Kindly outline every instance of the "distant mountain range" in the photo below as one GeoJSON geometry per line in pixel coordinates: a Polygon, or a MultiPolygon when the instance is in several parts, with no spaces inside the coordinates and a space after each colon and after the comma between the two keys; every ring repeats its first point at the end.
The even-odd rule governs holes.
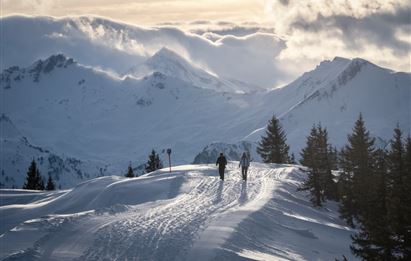
{"type": "MultiPolygon", "coordinates": [[[[42,170],[44,177],[49,173],[59,179],[58,184],[66,188],[86,178],[109,174],[123,174],[130,162],[135,166],[139,166],[145,162],[151,149],[155,148],[166,161],[164,149],[172,148],[172,163],[209,162],[217,151],[231,152],[233,160],[246,149],[253,148],[264,132],[267,121],[275,114],[284,126],[291,149],[297,156],[312,125],[318,123],[328,128],[332,144],[342,147],[358,116],[362,112],[368,128],[383,147],[389,139],[397,122],[406,134],[410,134],[411,116],[411,73],[396,72],[380,67],[362,59],[348,59],[337,57],[331,61],[325,61],[289,84],[272,90],[261,88],[240,80],[233,80],[223,73],[209,71],[167,48],[161,48],[150,57],[137,60],[120,74],[111,72],[92,65],[95,61],[86,65],[67,55],[57,53],[26,66],[12,66],[5,69],[0,75],[0,87],[2,99],[1,112],[1,185],[8,187],[15,186],[20,187],[24,181],[25,172],[31,160],[43,158],[45,162],[51,157],[56,157],[61,164],[55,169],[51,163],[43,163],[42,170]]],[[[14,50],[14,55],[18,58],[18,46],[7,46],[6,50],[14,50]]],[[[61,21],[54,23],[51,19],[49,27],[57,26],[61,21]]],[[[61,43],[67,46],[71,40],[65,39],[61,43]]],[[[107,54],[105,49],[101,49],[102,55],[107,54]]],[[[35,37],[34,42],[41,41],[35,37]]]]}

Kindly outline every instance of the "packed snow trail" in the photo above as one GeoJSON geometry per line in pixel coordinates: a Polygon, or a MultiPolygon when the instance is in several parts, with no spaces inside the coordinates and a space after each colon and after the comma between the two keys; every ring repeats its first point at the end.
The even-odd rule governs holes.
{"type": "MultiPolygon", "coordinates": [[[[191,165],[175,167],[172,173],[161,171],[133,179],[127,179],[116,177],[105,177],[86,182],[63,194],[59,191],[54,198],[50,195],[31,204],[13,205],[5,205],[0,208],[2,218],[0,244],[2,249],[0,258],[7,260],[191,260],[210,260],[225,256],[229,259],[244,259],[241,253],[231,256],[221,252],[225,248],[232,248],[233,237],[242,222],[246,222],[248,217],[262,209],[272,200],[273,193],[296,168],[289,166],[272,166],[255,163],[249,170],[247,182],[242,181],[237,163],[229,163],[225,181],[220,181],[215,167],[208,165],[191,165]]],[[[348,239],[350,234],[343,228],[337,228],[343,230],[348,239]]],[[[298,255],[289,254],[291,260],[298,255]]],[[[268,252],[267,256],[279,256],[268,252]]],[[[256,224],[263,227],[269,224],[256,224]]],[[[297,259],[305,260],[304,256],[297,259]]],[[[252,230],[254,225],[248,225],[252,230]]],[[[253,255],[248,253],[248,259],[253,255]]]]}

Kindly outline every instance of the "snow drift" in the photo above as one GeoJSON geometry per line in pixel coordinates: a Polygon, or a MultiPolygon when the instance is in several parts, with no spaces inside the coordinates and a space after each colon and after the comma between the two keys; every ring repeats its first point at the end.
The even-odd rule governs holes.
{"type": "Polygon", "coordinates": [[[229,164],[225,182],[220,182],[215,168],[208,165],[190,165],[174,167],[172,174],[162,170],[136,178],[128,179],[115,176],[102,177],[84,182],[69,190],[50,192],[41,192],[14,190],[0,190],[1,201],[0,244],[2,248],[0,256],[3,260],[100,260],[104,259],[131,260],[217,260],[330,260],[343,254],[353,260],[348,248],[351,232],[338,217],[335,205],[330,204],[324,209],[312,208],[304,193],[296,191],[305,175],[299,166],[252,164],[247,182],[241,181],[236,161],[229,164]]]}

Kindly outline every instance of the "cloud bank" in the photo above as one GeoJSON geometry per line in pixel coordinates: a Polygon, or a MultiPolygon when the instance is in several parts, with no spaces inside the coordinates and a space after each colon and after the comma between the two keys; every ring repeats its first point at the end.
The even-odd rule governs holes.
{"type": "MultiPolygon", "coordinates": [[[[213,73],[268,87],[274,87],[291,81],[323,60],[341,56],[349,58],[361,57],[377,64],[399,71],[410,71],[411,43],[411,2],[406,0],[309,0],[305,1],[291,0],[278,0],[234,1],[230,0],[210,1],[171,1],[167,0],[141,1],[127,1],[90,0],[86,3],[78,0],[57,1],[41,0],[3,0],[3,9],[26,13],[28,9],[34,14],[54,14],[58,16],[65,13],[87,14],[87,17],[65,18],[59,20],[58,24],[46,30],[31,28],[49,40],[37,44],[49,44],[51,50],[64,50],[81,60],[83,56],[92,65],[99,63],[102,67],[122,72],[143,61],[163,47],[173,50],[197,65],[213,73]],[[115,18],[135,25],[124,24],[96,17],[89,17],[90,12],[115,18]],[[87,46],[84,51],[78,46],[87,46]]],[[[38,46],[34,46],[33,56],[29,53],[26,57],[45,56],[47,51],[38,46]]],[[[11,62],[11,55],[7,56],[11,62]]],[[[13,53],[11,46],[9,51],[13,53]]]]}

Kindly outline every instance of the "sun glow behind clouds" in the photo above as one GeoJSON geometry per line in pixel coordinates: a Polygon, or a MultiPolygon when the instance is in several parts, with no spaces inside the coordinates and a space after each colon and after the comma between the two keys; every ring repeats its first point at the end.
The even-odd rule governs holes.
{"type": "MultiPolygon", "coordinates": [[[[407,0],[233,0],[125,0],[112,1],[108,0],[1,0],[1,16],[17,13],[37,15],[65,16],[94,14],[140,26],[175,27],[208,40],[213,44],[219,45],[224,41],[229,41],[231,37],[239,37],[236,42],[244,42],[249,50],[254,49],[273,48],[269,46],[253,46],[251,39],[254,34],[261,33],[270,35],[274,38],[280,37],[285,43],[280,53],[277,48],[270,50],[261,50],[270,58],[281,62],[282,67],[288,67],[292,77],[311,69],[323,59],[331,59],[335,56],[343,56],[348,58],[361,57],[383,66],[402,71],[410,71],[411,43],[411,2],[407,0]]],[[[144,54],[151,54],[160,47],[158,42],[154,47],[140,46],[137,41],[130,42],[130,48],[144,54]]],[[[185,57],[189,55],[181,53],[185,57]]]]}
{"type": "Polygon", "coordinates": [[[242,0],[194,0],[196,1],[182,0],[173,1],[169,0],[141,0],[137,1],[125,0],[111,1],[113,0],[91,0],[87,1],[77,0],[2,0],[2,15],[8,15],[14,13],[21,13],[33,15],[45,15],[58,16],[73,15],[96,14],[141,25],[154,25],[159,23],[172,22],[183,22],[195,20],[211,20],[246,21],[260,20],[260,18],[264,13],[264,9],[265,1],[261,0],[252,1],[242,0]]]}

